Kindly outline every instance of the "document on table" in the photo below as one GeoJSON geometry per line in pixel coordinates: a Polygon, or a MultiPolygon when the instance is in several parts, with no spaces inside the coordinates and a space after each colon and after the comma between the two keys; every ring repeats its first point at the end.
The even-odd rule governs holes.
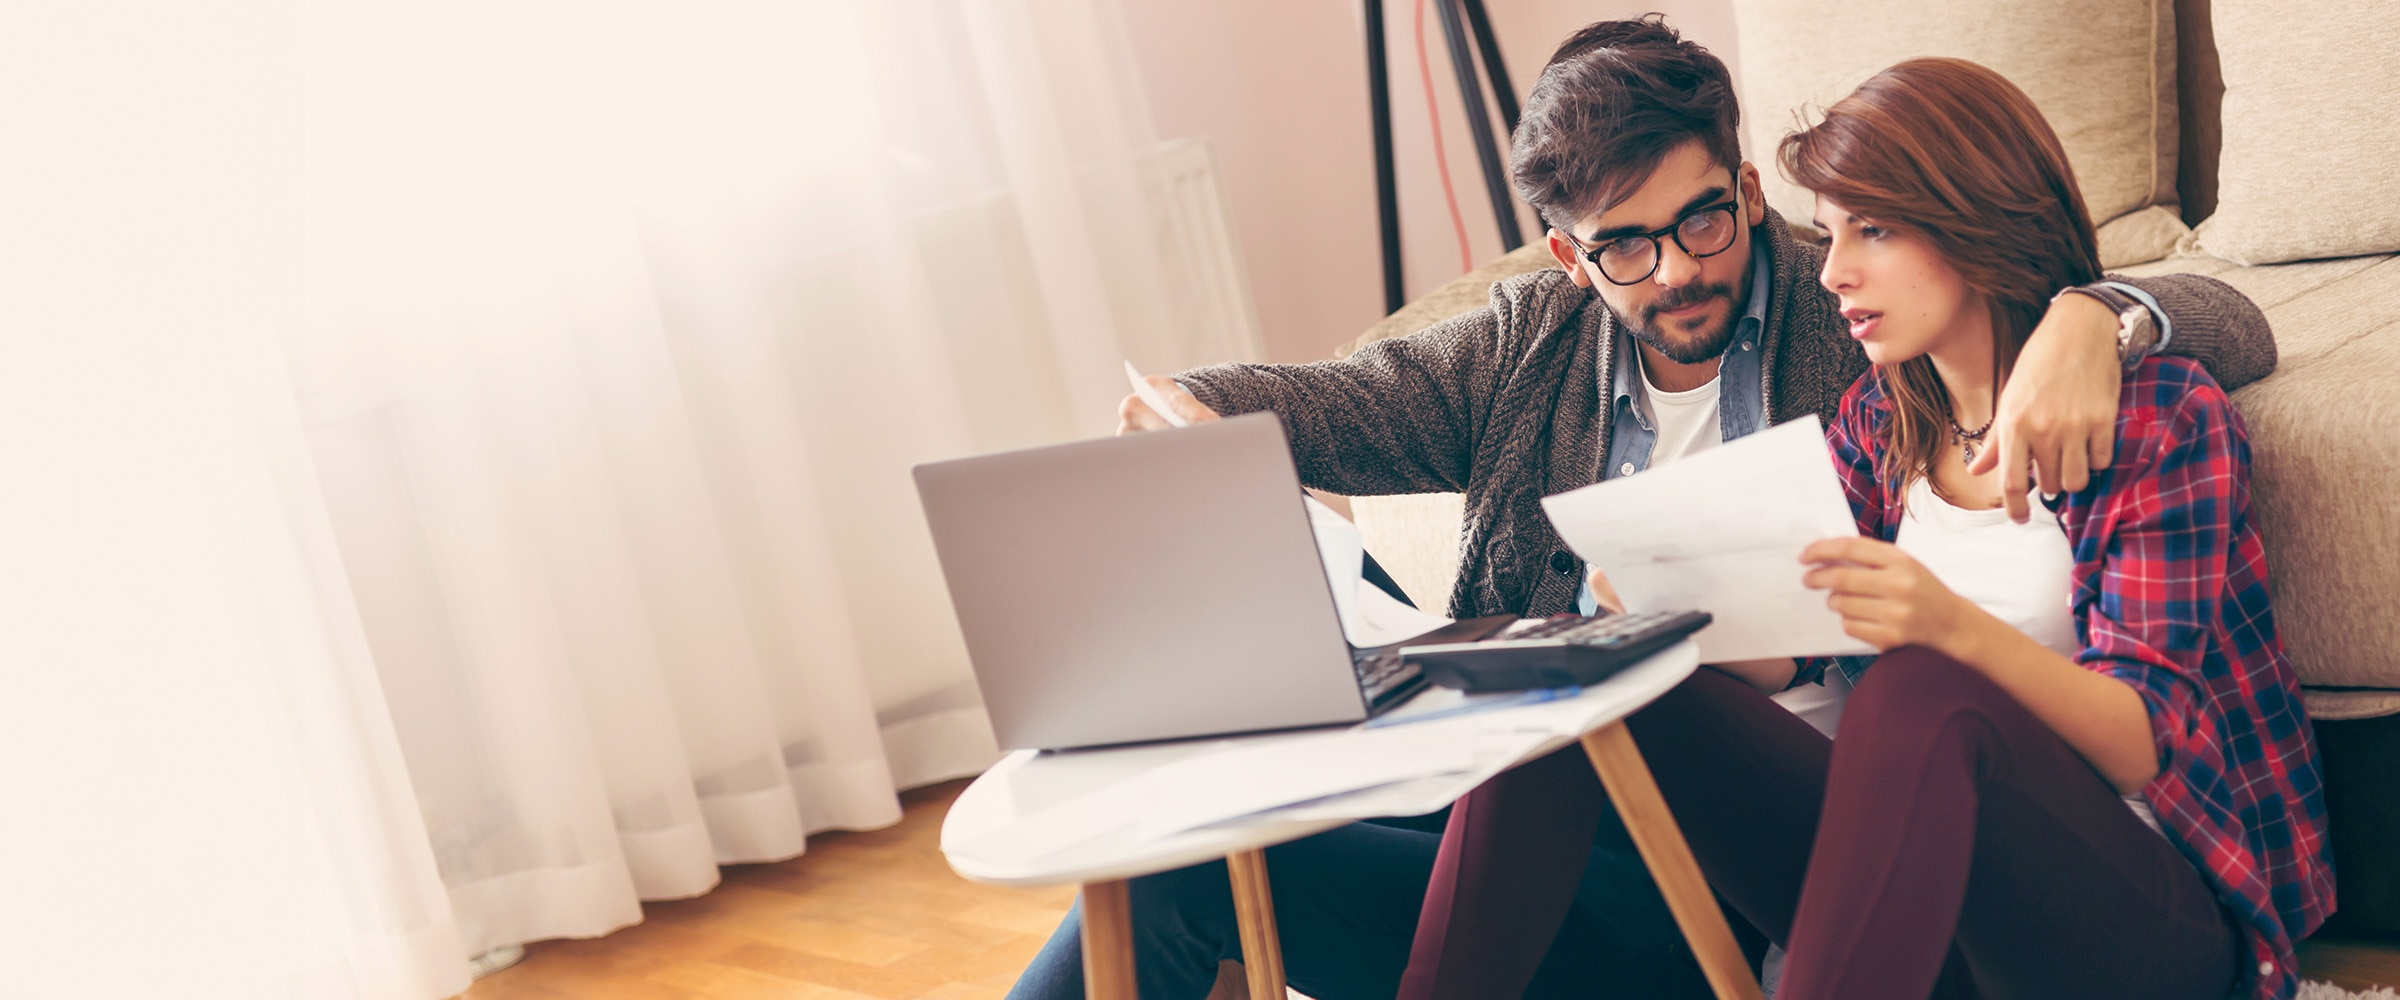
{"type": "Polygon", "coordinates": [[[1635,475],[1607,481],[1544,499],[1545,510],[1565,542],[1581,556],[1604,571],[1630,612],[1698,609],[1712,614],[1715,622],[1694,636],[1704,664],[1769,657],[1872,653],[1872,648],[1842,632],[1839,616],[1826,606],[1824,592],[1803,588],[1800,552],[1819,538],[1856,535],[1855,522],[1831,463],[1817,418],[1811,415],[1635,475]]]}
{"type": "Polygon", "coordinates": [[[1476,764],[1476,733],[1471,727],[1428,727],[1417,731],[1351,730],[1312,734],[1213,751],[1167,765],[1144,777],[1159,792],[1137,820],[1136,839],[1154,840],[1204,826],[1273,809],[1428,776],[1464,772],[1476,764]]]}

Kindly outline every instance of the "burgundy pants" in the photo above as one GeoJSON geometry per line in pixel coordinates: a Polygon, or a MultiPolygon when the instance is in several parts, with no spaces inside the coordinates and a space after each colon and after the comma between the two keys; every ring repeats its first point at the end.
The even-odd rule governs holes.
{"type": "MultiPolygon", "coordinates": [[[[1736,912],[1788,952],[1778,1000],[1917,1000],[1931,996],[2221,1000],[2232,989],[2239,950],[2234,926],[2190,861],[2133,815],[2111,787],[2046,725],[1977,671],[1922,649],[1906,648],[1883,656],[1851,695],[1836,743],[1739,680],[1705,669],[1628,722],[1710,885],[1736,912]]],[[[1606,799],[1579,746],[1505,773],[1454,806],[1426,899],[1400,998],[1516,997],[1522,993],[1565,912],[1606,799]]]]}

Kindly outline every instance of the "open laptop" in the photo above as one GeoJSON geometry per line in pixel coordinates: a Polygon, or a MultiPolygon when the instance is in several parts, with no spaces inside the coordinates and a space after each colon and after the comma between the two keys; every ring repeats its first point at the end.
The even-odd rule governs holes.
{"type": "MultiPolygon", "coordinates": [[[[1357,651],[1346,642],[1281,423],[1271,414],[1255,414],[1178,429],[918,465],[916,483],[983,698],[1002,748],[1061,749],[1357,722],[1407,700],[1425,681],[1392,647],[1357,651]]],[[[1460,634],[1489,632],[1489,624],[1459,623],[1460,634]]],[[[1447,629],[1412,641],[1442,641],[1447,629]]]]}

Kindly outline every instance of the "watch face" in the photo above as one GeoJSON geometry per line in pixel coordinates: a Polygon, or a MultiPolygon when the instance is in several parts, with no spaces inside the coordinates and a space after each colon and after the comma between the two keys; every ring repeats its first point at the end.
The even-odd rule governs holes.
{"type": "Polygon", "coordinates": [[[2138,304],[2119,313],[2120,324],[2118,334],[2121,359],[2129,366],[2143,358],[2155,342],[2152,318],[2147,308],[2138,304]]]}

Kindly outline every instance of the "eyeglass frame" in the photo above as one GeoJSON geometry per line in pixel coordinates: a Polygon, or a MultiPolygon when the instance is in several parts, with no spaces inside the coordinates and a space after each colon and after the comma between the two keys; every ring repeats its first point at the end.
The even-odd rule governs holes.
{"type": "Polygon", "coordinates": [[[1696,260],[1709,258],[1727,252],[1738,240],[1741,202],[1740,193],[1737,189],[1731,198],[1723,202],[1694,209],[1681,215],[1668,226],[1645,233],[1629,233],[1613,237],[1596,247],[1587,247],[1584,241],[1568,230],[1562,228],[1560,232],[1578,251],[1579,256],[1591,263],[1604,279],[1620,287],[1636,285],[1652,277],[1663,262],[1664,252],[1660,242],[1661,237],[1671,237],[1685,255],[1696,260]],[[1610,275],[1597,256],[1609,246],[1626,239],[1648,239],[1653,246],[1653,259],[1649,269],[1634,279],[1621,281],[1610,275]],[[1680,229],[1687,222],[1704,214],[1726,212],[1735,234],[1724,247],[1705,253],[1694,253],[1682,240],[1680,229]]]}

